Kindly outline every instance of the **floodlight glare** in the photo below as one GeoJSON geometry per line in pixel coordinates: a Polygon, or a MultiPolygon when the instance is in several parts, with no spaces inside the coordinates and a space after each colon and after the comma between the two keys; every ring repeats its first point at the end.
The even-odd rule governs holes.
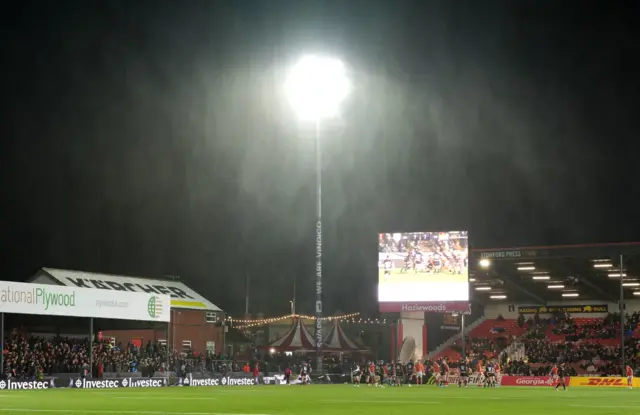
{"type": "Polygon", "coordinates": [[[337,59],[310,55],[303,58],[292,67],[285,83],[285,93],[292,107],[299,117],[305,120],[316,121],[336,116],[340,105],[348,95],[351,88],[343,63],[337,59]]]}

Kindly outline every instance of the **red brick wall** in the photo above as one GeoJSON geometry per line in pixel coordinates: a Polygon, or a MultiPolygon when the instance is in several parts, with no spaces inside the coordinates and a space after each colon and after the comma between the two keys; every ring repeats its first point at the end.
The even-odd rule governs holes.
{"type": "MultiPolygon", "coordinates": [[[[190,340],[192,345],[192,350],[201,353],[206,352],[206,341],[215,341],[217,353],[221,353],[223,349],[223,328],[211,323],[206,323],[205,318],[205,312],[197,310],[179,310],[173,309],[172,313],[170,326],[169,339],[170,343],[175,342],[174,349],[181,350],[183,340],[190,340]]],[[[134,338],[139,338],[143,339],[143,346],[149,341],[166,340],[166,333],[162,330],[119,330],[117,331],[102,331],[104,337],[115,337],[117,341],[125,343],[134,338]]]]}

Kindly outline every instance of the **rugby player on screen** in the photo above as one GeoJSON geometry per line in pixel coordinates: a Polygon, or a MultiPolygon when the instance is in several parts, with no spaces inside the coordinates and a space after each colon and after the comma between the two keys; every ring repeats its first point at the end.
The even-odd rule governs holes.
{"type": "Polygon", "coordinates": [[[389,255],[388,254],[383,262],[385,279],[387,279],[390,277],[392,269],[393,269],[393,261],[391,260],[389,255]]]}
{"type": "Polygon", "coordinates": [[[414,268],[414,256],[413,252],[411,248],[410,247],[405,258],[403,268],[401,269],[401,273],[405,273],[409,270],[414,268]]]}
{"type": "Polygon", "coordinates": [[[628,388],[631,389],[632,389],[633,385],[633,372],[632,368],[628,365],[626,367],[626,373],[628,388]]]}

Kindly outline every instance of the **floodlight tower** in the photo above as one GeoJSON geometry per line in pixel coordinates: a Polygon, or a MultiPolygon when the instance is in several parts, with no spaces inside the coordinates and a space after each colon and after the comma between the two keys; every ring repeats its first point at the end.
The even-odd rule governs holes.
{"type": "Polygon", "coordinates": [[[313,55],[308,55],[299,60],[290,70],[285,85],[285,93],[293,109],[301,120],[315,123],[316,159],[316,171],[317,211],[315,235],[316,257],[315,273],[316,277],[316,297],[315,310],[316,324],[315,333],[317,361],[317,371],[322,372],[322,357],[321,352],[323,340],[322,331],[322,318],[323,312],[322,289],[322,181],[321,121],[338,116],[340,105],[349,93],[351,86],[343,63],[338,59],[313,55]]]}

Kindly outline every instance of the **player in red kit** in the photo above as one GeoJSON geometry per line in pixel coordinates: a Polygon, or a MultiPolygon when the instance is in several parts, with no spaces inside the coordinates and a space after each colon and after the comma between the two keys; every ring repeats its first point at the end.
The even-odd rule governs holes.
{"type": "Polygon", "coordinates": [[[432,365],[432,373],[434,377],[436,386],[440,386],[440,366],[437,361],[434,361],[432,365]]]}
{"type": "Polygon", "coordinates": [[[374,385],[375,384],[375,380],[376,374],[375,375],[376,369],[375,365],[373,362],[369,362],[367,378],[367,382],[368,386],[374,385]]]}
{"type": "Polygon", "coordinates": [[[632,389],[633,385],[633,374],[634,374],[632,369],[628,364],[626,367],[626,372],[628,388],[631,389],[632,389]]]}
{"type": "Polygon", "coordinates": [[[554,387],[558,382],[558,367],[554,364],[551,370],[550,376],[552,384],[554,387]]]}
{"type": "Polygon", "coordinates": [[[449,384],[448,380],[450,369],[447,361],[446,358],[442,360],[441,369],[440,386],[443,387],[447,387],[449,384]]]}
{"type": "Polygon", "coordinates": [[[561,385],[566,392],[566,384],[565,379],[566,375],[566,371],[564,362],[562,362],[559,368],[555,366],[554,367],[555,371],[555,375],[557,379],[557,383],[555,387],[556,392],[559,388],[561,385]]]}
{"type": "Polygon", "coordinates": [[[260,363],[256,362],[253,369],[253,377],[254,375],[256,385],[258,385],[260,384],[259,379],[259,370],[260,372],[259,364],[260,363]]]}

